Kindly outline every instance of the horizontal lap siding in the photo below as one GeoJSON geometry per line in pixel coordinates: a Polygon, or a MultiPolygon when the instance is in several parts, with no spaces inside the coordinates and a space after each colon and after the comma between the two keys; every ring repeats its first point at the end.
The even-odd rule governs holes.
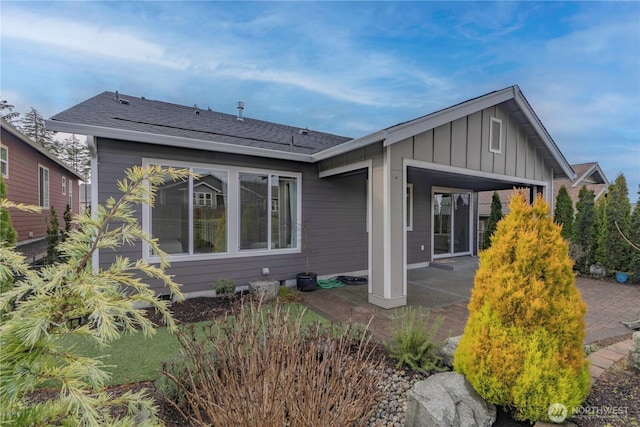
{"type": "MultiPolygon", "coordinates": [[[[8,199],[14,202],[38,206],[39,202],[39,164],[49,169],[49,204],[54,207],[60,228],[64,227],[63,215],[68,203],[69,179],[72,179],[73,191],[73,200],[72,213],[77,214],[79,209],[78,198],[78,182],[77,178],[53,161],[11,134],[2,130],[2,144],[8,148],[9,176],[5,178],[8,199]],[[62,194],[62,176],[67,178],[67,193],[62,194]]],[[[12,223],[18,234],[18,242],[46,237],[47,222],[50,212],[47,207],[39,213],[31,213],[13,209],[9,210],[12,223]]]]}
{"type": "Polygon", "coordinates": [[[427,178],[425,173],[413,168],[409,168],[407,178],[408,182],[413,184],[413,231],[407,231],[407,265],[421,263],[430,261],[431,247],[431,240],[430,236],[431,224],[431,195],[432,187],[427,178]],[[424,250],[421,249],[424,244],[424,250]]]}
{"type": "MultiPolygon", "coordinates": [[[[174,262],[168,270],[183,287],[183,291],[188,292],[210,289],[212,282],[219,278],[231,278],[240,286],[252,280],[262,279],[262,267],[269,267],[271,278],[278,280],[294,279],[297,273],[306,270],[306,254],[310,248],[310,268],[322,275],[367,269],[366,196],[366,173],[339,177],[319,179],[317,166],[289,161],[183,149],[128,142],[100,139],[98,143],[99,163],[99,199],[102,204],[108,196],[119,197],[115,180],[122,179],[125,169],[133,165],[141,165],[143,157],[210,164],[251,167],[302,173],[302,194],[303,226],[309,238],[305,244],[303,253],[294,254],[258,256],[174,262]]],[[[133,259],[141,258],[141,245],[123,248],[120,253],[133,259]]],[[[113,260],[113,255],[103,251],[101,255],[101,265],[113,260]]],[[[161,284],[149,281],[152,287],[157,288],[161,284]]]]}

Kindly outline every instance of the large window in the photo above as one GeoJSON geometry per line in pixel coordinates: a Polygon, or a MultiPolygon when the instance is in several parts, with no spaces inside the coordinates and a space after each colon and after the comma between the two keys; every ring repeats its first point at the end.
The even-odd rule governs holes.
{"type": "Polygon", "coordinates": [[[49,208],[49,170],[44,167],[39,165],[38,170],[39,168],[39,181],[38,179],[39,187],[39,206],[43,208],[49,208]]]}
{"type": "MultiPolygon", "coordinates": [[[[158,188],[155,205],[147,210],[143,220],[145,228],[157,239],[162,250],[177,257],[172,257],[173,261],[180,260],[180,255],[189,255],[189,259],[201,259],[211,255],[216,257],[267,254],[273,251],[293,250],[298,252],[300,201],[299,203],[300,175],[225,166],[199,166],[172,164],[173,167],[189,169],[198,176],[182,182],[167,181],[158,188]]],[[[149,164],[161,164],[150,160],[149,164]]],[[[147,256],[154,256],[148,251],[147,256]]]]}
{"type": "Polygon", "coordinates": [[[240,188],[240,250],[272,248],[270,249],[293,248],[297,246],[297,178],[270,174],[260,174],[241,172],[239,176],[240,188]]]}
{"type": "Polygon", "coordinates": [[[4,146],[0,145],[0,172],[3,178],[8,178],[9,169],[8,158],[8,148],[4,146]]]}
{"type": "Polygon", "coordinates": [[[151,212],[151,225],[150,230],[153,236],[159,240],[160,248],[169,254],[223,253],[227,251],[226,201],[228,176],[227,172],[214,169],[195,168],[191,170],[199,176],[186,181],[174,182],[170,180],[158,188],[156,203],[151,212]],[[215,200],[220,203],[204,203],[205,200],[215,200]]]}

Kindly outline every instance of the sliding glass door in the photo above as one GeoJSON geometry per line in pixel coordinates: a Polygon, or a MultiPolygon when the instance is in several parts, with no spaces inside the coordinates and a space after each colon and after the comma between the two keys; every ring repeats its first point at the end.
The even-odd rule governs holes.
{"type": "Polygon", "coordinates": [[[471,207],[472,193],[464,191],[442,190],[434,190],[432,203],[433,221],[432,220],[433,227],[432,231],[433,239],[433,253],[434,257],[438,257],[467,254],[471,253],[471,207]]]}

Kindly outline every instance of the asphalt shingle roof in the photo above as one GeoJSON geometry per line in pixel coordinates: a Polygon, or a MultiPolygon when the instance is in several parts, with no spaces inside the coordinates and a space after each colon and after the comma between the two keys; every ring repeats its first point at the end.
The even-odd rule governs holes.
{"type": "Polygon", "coordinates": [[[56,121],[178,137],[191,139],[267,149],[291,153],[313,154],[341,144],[352,139],[347,137],[244,117],[242,121],[238,120],[236,115],[206,110],[110,92],[104,92],[79,104],[51,117],[51,121],[56,121]]]}

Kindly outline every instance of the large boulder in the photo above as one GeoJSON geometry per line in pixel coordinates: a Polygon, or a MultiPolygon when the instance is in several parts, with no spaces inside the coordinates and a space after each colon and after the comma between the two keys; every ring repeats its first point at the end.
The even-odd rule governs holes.
{"type": "Polygon", "coordinates": [[[276,298],[278,294],[279,285],[279,281],[273,280],[258,280],[254,281],[251,281],[249,285],[249,290],[252,295],[261,300],[265,302],[276,298]]]}
{"type": "Polygon", "coordinates": [[[490,427],[496,421],[496,407],[484,401],[471,386],[461,374],[454,372],[447,372],[433,375],[422,381],[416,383],[412,389],[407,392],[407,402],[406,427],[425,427],[429,426],[448,427],[490,427]]]}
{"type": "Polygon", "coordinates": [[[640,373],[640,331],[633,332],[633,343],[628,356],[628,367],[640,373]]]}

